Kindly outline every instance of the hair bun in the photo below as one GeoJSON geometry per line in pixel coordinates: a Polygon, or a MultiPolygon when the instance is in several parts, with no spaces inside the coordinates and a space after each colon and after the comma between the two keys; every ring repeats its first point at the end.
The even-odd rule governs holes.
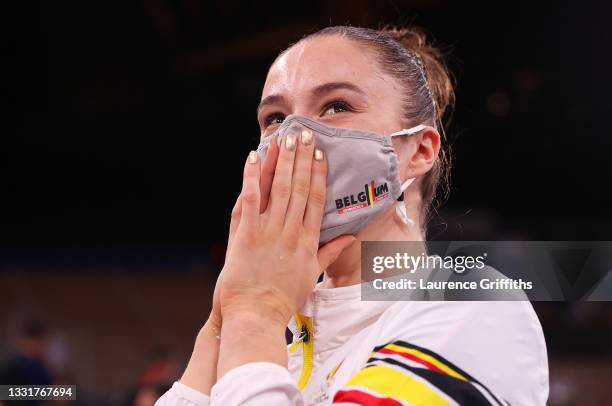
{"type": "Polygon", "coordinates": [[[401,43],[408,49],[413,50],[427,45],[427,38],[425,33],[418,27],[405,28],[390,27],[383,30],[392,36],[396,40],[401,43]]]}

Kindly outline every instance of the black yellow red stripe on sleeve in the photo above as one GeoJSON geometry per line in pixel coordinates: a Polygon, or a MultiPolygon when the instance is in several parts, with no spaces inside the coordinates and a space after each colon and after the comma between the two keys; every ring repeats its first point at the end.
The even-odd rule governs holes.
{"type": "Polygon", "coordinates": [[[391,406],[404,405],[502,405],[501,401],[485,386],[461,369],[444,358],[429,350],[401,341],[396,341],[375,348],[365,367],[352,377],[341,390],[337,392],[334,398],[334,404],[391,406]]]}

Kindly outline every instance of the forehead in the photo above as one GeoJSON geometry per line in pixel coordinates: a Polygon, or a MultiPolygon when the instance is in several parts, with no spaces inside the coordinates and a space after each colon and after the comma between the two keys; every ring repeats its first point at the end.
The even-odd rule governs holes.
{"type": "Polygon", "coordinates": [[[380,72],[373,52],[357,42],[338,35],[332,35],[312,38],[302,41],[292,47],[278,58],[270,68],[263,91],[262,98],[272,94],[295,94],[301,91],[306,91],[323,83],[343,81],[348,81],[356,84],[367,92],[369,90],[374,90],[385,84],[395,87],[389,77],[380,72]]]}

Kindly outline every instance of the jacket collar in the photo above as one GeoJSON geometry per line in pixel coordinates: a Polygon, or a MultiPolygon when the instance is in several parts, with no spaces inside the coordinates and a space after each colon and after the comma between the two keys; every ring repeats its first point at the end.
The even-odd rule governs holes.
{"type": "MultiPolygon", "coordinates": [[[[339,288],[325,289],[318,284],[298,313],[312,319],[312,326],[313,352],[317,354],[336,349],[350,338],[378,320],[381,314],[395,302],[391,301],[361,301],[361,285],[359,284],[339,288]]],[[[295,320],[291,320],[289,327],[294,336],[294,341],[299,335],[295,320]]]]}

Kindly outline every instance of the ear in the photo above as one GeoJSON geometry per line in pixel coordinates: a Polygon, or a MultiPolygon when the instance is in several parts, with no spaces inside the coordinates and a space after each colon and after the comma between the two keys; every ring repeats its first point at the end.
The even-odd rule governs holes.
{"type": "Polygon", "coordinates": [[[433,127],[427,125],[424,129],[408,138],[406,144],[411,146],[409,148],[405,148],[404,153],[400,155],[401,179],[407,179],[417,177],[423,175],[429,171],[438,157],[440,148],[441,138],[440,133],[433,127]]]}

